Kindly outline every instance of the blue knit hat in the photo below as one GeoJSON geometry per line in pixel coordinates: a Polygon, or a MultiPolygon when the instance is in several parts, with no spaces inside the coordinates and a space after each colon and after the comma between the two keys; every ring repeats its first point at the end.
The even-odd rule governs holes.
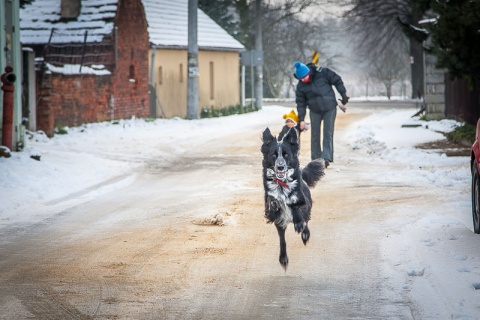
{"type": "Polygon", "coordinates": [[[295,70],[295,74],[298,79],[304,78],[310,71],[310,69],[304,64],[298,61],[297,60],[294,64],[295,70]]]}

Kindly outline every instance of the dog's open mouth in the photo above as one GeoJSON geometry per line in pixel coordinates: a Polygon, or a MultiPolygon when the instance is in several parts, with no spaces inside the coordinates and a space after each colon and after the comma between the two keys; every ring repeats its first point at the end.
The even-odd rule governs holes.
{"type": "Polygon", "coordinates": [[[276,171],[275,174],[277,179],[282,181],[285,180],[286,176],[286,171],[276,171]]]}

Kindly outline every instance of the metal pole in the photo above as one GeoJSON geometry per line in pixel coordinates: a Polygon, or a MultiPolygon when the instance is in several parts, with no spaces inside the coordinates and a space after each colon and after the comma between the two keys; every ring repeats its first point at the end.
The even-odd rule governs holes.
{"type": "MultiPolygon", "coordinates": [[[[256,0],[256,27],[255,46],[255,50],[259,53],[263,53],[262,36],[262,6],[261,4],[262,0],[256,0]]],[[[257,76],[256,91],[256,105],[259,110],[262,108],[263,98],[263,62],[256,61],[255,67],[257,76]]]]}
{"type": "Polygon", "coordinates": [[[157,51],[156,45],[152,45],[151,48],[152,53],[151,54],[151,58],[150,75],[150,84],[153,85],[154,85],[155,81],[154,80],[154,73],[155,63],[156,49],[157,51]]]}
{"type": "Polygon", "coordinates": [[[198,85],[198,54],[197,31],[197,24],[198,0],[189,0],[188,3],[188,79],[187,102],[187,119],[198,119],[198,106],[199,102],[198,85]]]}
{"type": "Polygon", "coordinates": [[[241,67],[241,82],[242,80],[241,89],[241,102],[243,107],[245,107],[245,67],[243,64],[241,67]]]}
{"type": "Polygon", "coordinates": [[[255,85],[254,76],[254,51],[250,51],[250,55],[251,77],[251,104],[253,105],[255,100],[254,95],[254,89],[255,85]]]}

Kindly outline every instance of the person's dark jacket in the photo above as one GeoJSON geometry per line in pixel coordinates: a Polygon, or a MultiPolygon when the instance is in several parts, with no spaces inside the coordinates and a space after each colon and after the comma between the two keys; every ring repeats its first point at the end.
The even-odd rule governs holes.
{"type": "Polygon", "coordinates": [[[307,64],[310,70],[310,82],[306,83],[299,81],[296,88],[296,98],[297,110],[300,122],[305,120],[307,106],[312,112],[316,112],[318,113],[328,111],[336,108],[338,104],[332,86],[334,86],[342,97],[342,98],[346,97],[346,90],[340,76],[333,71],[325,67],[318,67],[318,69],[314,63],[307,64]]]}

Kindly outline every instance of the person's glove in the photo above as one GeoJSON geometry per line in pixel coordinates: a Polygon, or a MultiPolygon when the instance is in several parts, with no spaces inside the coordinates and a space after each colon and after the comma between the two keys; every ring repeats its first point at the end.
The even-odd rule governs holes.
{"type": "Polygon", "coordinates": [[[342,104],[345,105],[348,103],[349,99],[349,97],[345,95],[343,95],[341,101],[342,104]]]}

